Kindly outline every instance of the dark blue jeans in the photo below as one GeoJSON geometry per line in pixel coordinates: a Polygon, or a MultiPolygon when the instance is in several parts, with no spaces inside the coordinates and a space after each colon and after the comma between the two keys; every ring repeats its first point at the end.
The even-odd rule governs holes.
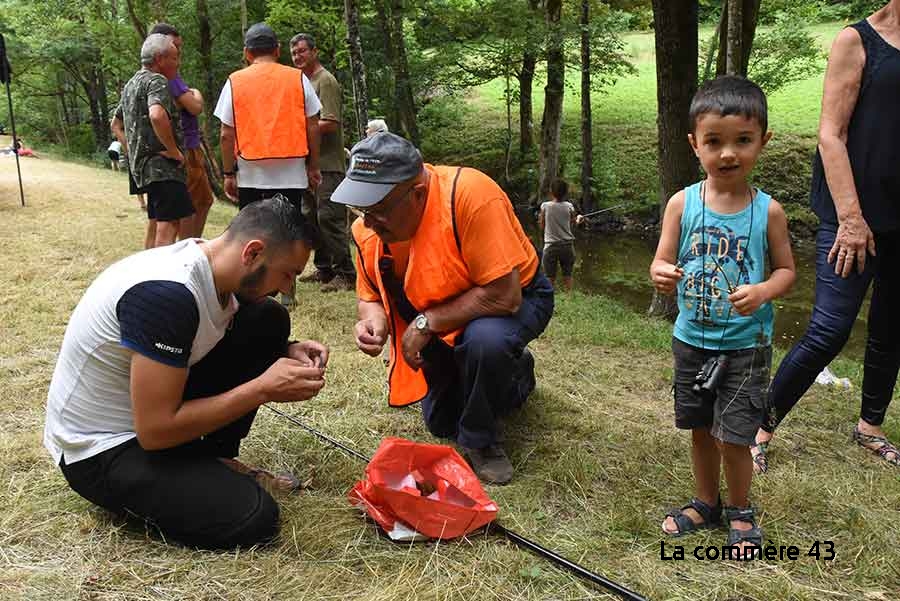
{"type": "Polygon", "coordinates": [[[522,405],[535,386],[534,364],[530,354],[523,354],[524,347],[543,332],[552,316],[554,305],[553,289],[547,277],[538,272],[533,281],[523,292],[521,306],[517,313],[508,317],[484,317],[475,319],[468,324],[453,348],[443,344],[432,344],[423,352],[425,376],[429,386],[429,393],[422,401],[424,421],[435,436],[452,439],[465,448],[482,448],[497,443],[499,433],[497,419],[522,405]]]}
{"type": "Polygon", "coordinates": [[[846,279],[834,274],[834,265],[827,262],[827,256],[835,240],[836,231],[820,227],[817,238],[815,301],[808,329],[801,340],[786,355],[772,381],[769,397],[772,412],[762,429],[772,432],[808,389],[819,372],[834,359],[846,342],[870,283],[874,285],[868,319],[868,333],[864,364],[861,418],[869,424],[881,425],[894,390],[900,365],[900,232],[875,234],[876,257],[868,256],[865,271],[860,275],[855,269],[846,279]]]}

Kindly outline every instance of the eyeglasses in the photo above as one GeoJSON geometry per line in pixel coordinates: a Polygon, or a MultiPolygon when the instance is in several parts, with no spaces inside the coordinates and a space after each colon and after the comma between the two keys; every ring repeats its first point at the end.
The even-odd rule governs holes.
{"type": "Polygon", "coordinates": [[[384,222],[398,206],[411,196],[415,188],[415,183],[408,188],[406,192],[389,201],[384,200],[369,207],[360,207],[348,206],[349,210],[355,215],[364,219],[368,217],[376,221],[384,222]]]}

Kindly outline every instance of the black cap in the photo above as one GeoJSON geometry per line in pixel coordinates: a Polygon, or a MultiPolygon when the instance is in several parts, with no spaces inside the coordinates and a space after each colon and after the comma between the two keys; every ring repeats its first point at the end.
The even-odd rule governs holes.
{"type": "Polygon", "coordinates": [[[264,50],[275,49],[278,45],[278,40],[274,31],[265,22],[262,22],[251,25],[247,30],[244,37],[244,46],[249,49],[260,50],[264,50]]]}
{"type": "Polygon", "coordinates": [[[423,160],[419,152],[412,143],[400,136],[387,132],[379,132],[358,142],[351,151],[350,164],[345,178],[332,194],[331,201],[357,207],[370,207],[381,201],[396,185],[413,179],[421,173],[423,166],[423,160]]]}

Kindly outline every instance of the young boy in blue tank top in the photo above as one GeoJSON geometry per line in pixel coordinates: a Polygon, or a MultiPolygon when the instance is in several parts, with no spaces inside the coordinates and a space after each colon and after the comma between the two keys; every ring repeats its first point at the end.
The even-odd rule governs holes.
{"type": "Polygon", "coordinates": [[[779,203],[747,182],[750,174],[771,133],[767,129],[767,105],[765,95],[755,83],[741,77],[725,76],[705,83],[693,98],[689,116],[691,123],[690,143],[708,177],[676,194],[667,203],[658,247],[650,271],[656,289],[663,294],[677,293],[679,311],[673,334],[675,413],[676,428],[691,430],[695,495],[684,507],[668,512],[661,528],[667,535],[678,536],[698,529],[721,527],[723,510],[729,528],[728,545],[736,546],[733,558],[757,555],[764,538],[748,498],[753,473],[750,447],[764,417],[769,376],[773,319],[772,300],[787,293],[796,278],[785,213],[779,203]],[[728,502],[723,506],[720,494],[720,470],[724,468],[728,502]],[[770,271],[766,278],[766,258],[770,271]]]}

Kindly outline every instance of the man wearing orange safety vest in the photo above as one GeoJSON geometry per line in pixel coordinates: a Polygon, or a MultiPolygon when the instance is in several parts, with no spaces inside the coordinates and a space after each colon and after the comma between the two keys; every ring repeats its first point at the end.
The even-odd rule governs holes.
{"type": "Polygon", "coordinates": [[[540,271],[537,255],[499,185],[476,169],[426,165],[411,142],[391,133],[377,133],[355,145],[346,177],[333,194],[332,201],[348,205],[359,217],[351,227],[357,250],[357,287],[359,320],[355,327],[356,346],[368,355],[378,356],[390,335],[389,404],[396,407],[422,401],[425,424],[434,435],[456,440],[482,481],[502,484],[511,481],[513,468],[500,442],[499,417],[522,405],[535,386],[534,360],[526,345],[543,332],[553,312],[553,287],[540,271]]]}
{"type": "Polygon", "coordinates": [[[222,121],[221,138],[222,162],[226,194],[242,208],[252,202],[280,193],[299,209],[303,190],[320,184],[318,114],[321,108],[320,102],[310,82],[300,70],[279,63],[280,45],[274,32],[266,23],[256,23],[246,30],[243,55],[250,65],[230,75],[221,92],[214,114],[222,121]]]}

